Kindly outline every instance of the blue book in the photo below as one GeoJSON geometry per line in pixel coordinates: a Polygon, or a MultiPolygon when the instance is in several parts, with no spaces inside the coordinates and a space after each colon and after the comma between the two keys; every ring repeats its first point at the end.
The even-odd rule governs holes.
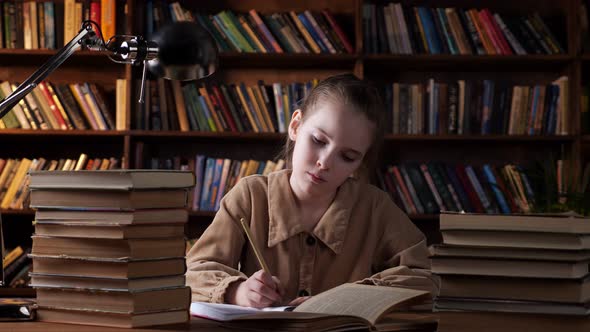
{"type": "Polygon", "coordinates": [[[449,22],[444,8],[436,8],[437,15],[441,24],[442,31],[448,45],[449,50],[451,54],[460,54],[459,50],[451,30],[449,22]]]}
{"type": "Polygon", "coordinates": [[[489,183],[500,207],[501,212],[504,214],[510,214],[511,211],[506,201],[506,199],[499,187],[495,177],[489,165],[487,164],[483,166],[483,172],[489,183]]]}
{"type": "Polygon", "coordinates": [[[527,127],[529,136],[530,135],[534,135],[535,133],[534,125],[537,114],[537,110],[539,106],[539,100],[540,88],[537,84],[533,89],[532,101],[531,112],[530,116],[527,120],[528,128],[527,127]]]}
{"type": "Polygon", "coordinates": [[[194,189],[192,205],[192,210],[200,210],[200,201],[202,189],[204,185],[203,180],[204,182],[205,163],[206,157],[203,155],[197,154],[195,158],[195,171],[194,169],[196,182],[194,189]]]}
{"type": "Polygon", "coordinates": [[[211,211],[215,211],[215,204],[217,197],[219,194],[221,177],[222,173],[223,165],[224,160],[220,158],[219,159],[215,159],[215,163],[214,168],[213,177],[211,185],[210,193],[207,204],[209,205],[207,210],[211,211]]]}
{"type": "Polygon", "coordinates": [[[423,27],[426,40],[431,54],[441,54],[441,47],[439,38],[438,38],[434,24],[433,18],[429,9],[425,7],[418,7],[419,16],[423,27]]]}
{"type": "Polygon", "coordinates": [[[301,22],[314,40],[318,45],[323,53],[329,53],[329,51],[328,47],[324,44],[322,40],[316,32],[312,25],[307,19],[307,18],[304,13],[302,13],[297,15],[301,22]]]}
{"type": "Polygon", "coordinates": [[[268,162],[264,161],[260,161],[258,167],[257,172],[256,170],[256,174],[263,174],[264,168],[265,170],[266,164],[268,162]]]}
{"type": "Polygon", "coordinates": [[[55,10],[53,2],[48,1],[44,2],[45,32],[45,47],[51,49],[56,49],[55,22],[55,13],[54,15],[55,10]]]}
{"type": "Polygon", "coordinates": [[[465,167],[466,173],[480,200],[483,206],[487,213],[494,213],[493,209],[492,204],[486,194],[472,166],[469,165],[465,167]]]}
{"type": "Polygon", "coordinates": [[[195,89],[195,95],[197,96],[198,108],[200,110],[201,114],[201,120],[206,121],[203,123],[203,127],[202,130],[205,131],[213,132],[217,131],[216,127],[209,109],[204,96],[200,95],[196,91],[196,87],[195,89]]]}
{"type": "Polygon", "coordinates": [[[213,179],[213,175],[215,166],[215,158],[207,158],[206,160],[205,167],[202,190],[201,192],[199,206],[201,211],[209,211],[209,200],[211,189],[213,179]]]}
{"type": "Polygon", "coordinates": [[[196,107],[194,99],[192,93],[192,85],[186,85],[182,87],[184,100],[185,100],[185,105],[187,116],[189,120],[190,126],[192,130],[201,130],[200,126],[197,121],[196,116],[196,107]]]}

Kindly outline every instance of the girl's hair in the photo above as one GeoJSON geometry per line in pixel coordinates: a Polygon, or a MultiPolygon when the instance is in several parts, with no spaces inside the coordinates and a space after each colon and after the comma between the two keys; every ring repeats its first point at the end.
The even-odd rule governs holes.
{"type": "MultiPolygon", "coordinates": [[[[300,109],[302,114],[302,122],[317,109],[320,104],[327,102],[333,102],[338,103],[346,108],[365,115],[375,126],[373,141],[369,149],[365,155],[359,171],[362,173],[373,170],[377,163],[384,133],[384,107],[378,92],[375,87],[351,74],[340,74],[328,78],[320,82],[305,99],[300,109]]],[[[294,148],[294,143],[287,134],[286,142],[281,157],[285,159],[288,168],[292,167],[292,156],[294,148]]]]}

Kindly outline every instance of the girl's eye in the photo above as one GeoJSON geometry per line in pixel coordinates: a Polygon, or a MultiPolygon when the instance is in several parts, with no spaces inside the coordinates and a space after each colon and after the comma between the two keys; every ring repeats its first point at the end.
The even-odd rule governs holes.
{"type": "Polygon", "coordinates": [[[350,157],[346,155],[342,155],[342,159],[347,162],[351,162],[355,161],[355,159],[350,157]]]}
{"type": "Polygon", "coordinates": [[[319,139],[314,136],[312,136],[312,141],[315,143],[320,145],[324,145],[325,143],[325,142],[319,139]]]}

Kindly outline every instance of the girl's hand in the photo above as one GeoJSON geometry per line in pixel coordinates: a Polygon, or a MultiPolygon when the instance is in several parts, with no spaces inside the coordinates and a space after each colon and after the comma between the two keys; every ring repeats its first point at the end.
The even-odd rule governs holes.
{"type": "Polygon", "coordinates": [[[287,304],[289,305],[287,306],[297,306],[301,304],[307,300],[311,298],[311,296],[305,296],[303,297],[298,297],[293,300],[287,304]]]}
{"type": "Polygon", "coordinates": [[[230,284],[225,297],[227,303],[234,304],[242,306],[258,308],[268,307],[282,302],[282,297],[284,293],[284,289],[277,278],[267,273],[263,270],[259,270],[246,280],[242,282],[230,284]]]}

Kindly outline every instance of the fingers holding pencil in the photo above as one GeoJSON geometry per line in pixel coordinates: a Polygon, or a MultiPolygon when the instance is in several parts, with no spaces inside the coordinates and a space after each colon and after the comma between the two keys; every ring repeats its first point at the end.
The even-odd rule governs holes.
{"type": "Polygon", "coordinates": [[[230,301],[236,304],[253,307],[265,307],[267,306],[281,304],[285,291],[279,279],[272,275],[259,249],[256,245],[253,237],[248,225],[242,217],[240,222],[252,249],[262,269],[256,272],[245,281],[231,287],[228,296],[230,301]]]}

